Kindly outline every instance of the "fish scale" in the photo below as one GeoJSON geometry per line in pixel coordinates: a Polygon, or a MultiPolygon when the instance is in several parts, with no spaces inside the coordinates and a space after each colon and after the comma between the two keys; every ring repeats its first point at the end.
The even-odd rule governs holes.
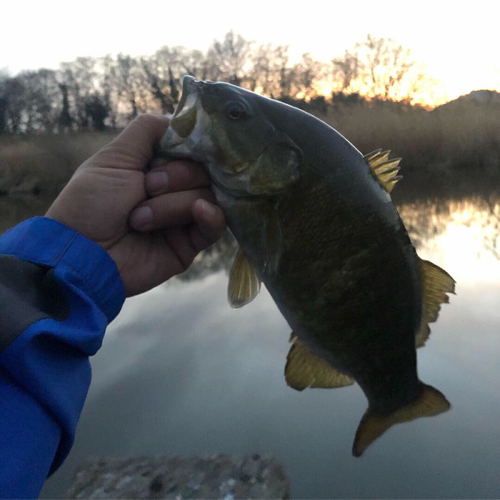
{"type": "Polygon", "coordinates": [[[198,82],[191,77],[184,77],[182,100],[161,143],[162,152],[171,157],[194,159],[203,163],[213,183],[214,194],[240,247],[229,276],[228,296],[232,307],[242,307],[255,298],[263,281],[292,330],[291,345],[285,368],[286,383],[294,389],[343,387],[357,381],[368,400],[368,408],[358,426],[352,452],[359,457],[369,445],[393,425],[425,416],[433,416],[448,410],[451,406],[442,393],[418,380],[416,347],[424,344],[430,334],[428,323],[435,321],[441,305],[454,290],[454,281],[445,271],[418,257],[389,194],[399,179],[399,159],[391,159],[388,151],[376,150],[365,157],[339,133],[317,118],[293,107],[226,83],[198,82]]]}

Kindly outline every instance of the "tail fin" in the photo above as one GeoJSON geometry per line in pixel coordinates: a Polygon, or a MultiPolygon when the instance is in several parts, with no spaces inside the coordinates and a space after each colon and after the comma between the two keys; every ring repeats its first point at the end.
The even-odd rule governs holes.
{"type": "Polygon", "coordinates": [[[376,413],[369,409],[365,413],[361,420],[357,430],[353,446],[352,453],[355,457],[361,456],[368,446],[379,437],[387,430],[395,424],[406,422],[422,417],[435,416],[448,410],[451,406],[444,395],[439,391],[431,386],[423,384],[424,388],[423,392],[417,400],[389,415],[381,415],[376,413]]]}

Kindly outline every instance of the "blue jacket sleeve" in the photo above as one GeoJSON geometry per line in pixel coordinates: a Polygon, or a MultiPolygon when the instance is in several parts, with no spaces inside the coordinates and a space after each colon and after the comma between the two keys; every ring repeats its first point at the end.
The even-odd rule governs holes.
{"type": "Polygon", "coordinates": [[[125,299],[124,288],[114,261],[101,247],[69,228],[51,219],[38,217],[23,222],[0,237],[0,498],[24,498],[38,496],[46,478],[60,466],[70,450],[91,379],[89,356],[95,354],[100,347],[106,327],[117,315],[125,299]]]}

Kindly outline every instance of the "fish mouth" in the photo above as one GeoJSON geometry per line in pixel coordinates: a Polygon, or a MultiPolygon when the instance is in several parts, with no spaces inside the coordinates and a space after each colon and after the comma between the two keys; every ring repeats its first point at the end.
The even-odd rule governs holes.
{"type": "Polygon", "coordinates": [[[187,138],[194,130],[197,120],[197,112],[198,90],[195,79],[190,76],[185,76],[183,80],[183,87],[181,99],[174,114],[170,125],[181,138],[187,138]]]}
{"type": "Polygon", "coordinates": [[[193,76],[183,76],[183,88],[181,98],[173,115],[167,130],[159,142],[157,153],[168,160],[186,160],[201,163],[215,186],[225,193],[234,196],[240,196],[246,193],[235,191],[227,187],[225,182],[220,178],[225,175],[238,173],[233,171],[212,167],[217,163],[217,150],[210,136],[213,127],[211,118],[202,105],[201,95],[205,91],[204,87],[208,82],[194,80],[193,76]]]}
{"type": "Polygon", "coordinates": [[[185,76],[183,79],[183,85],[182,96],[171,120],[169,128],[160,141],[160,150],[164,155],[183,158],[192,158],[193,148],[194,144],[198,138],[192,136],[198,136],[201,131],[197,134],[194,133],[200,120],[200,115],[204,113],[201,108],[200,95],[198,83],[192,76],[185,76]]]}

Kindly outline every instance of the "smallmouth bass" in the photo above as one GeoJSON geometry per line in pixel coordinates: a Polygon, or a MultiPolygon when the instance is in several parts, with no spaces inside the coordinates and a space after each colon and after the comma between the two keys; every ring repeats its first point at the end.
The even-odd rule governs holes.
{"type": "Polygon", "coordinates": [[[170,157],[191,159],[203,163],[213,183],[214,194],[240,247],[229,275],[228,297],[232,307],[240,307],[252,301],[264,283],[293,331],[285,369],[286,383],[294,389],[342,387],[357,382],[367,397],[368,408],[359,425],[353,445],[353,455],[360,456],[371,443],[393,425],[420,417],[438,415],[451,407],[442,392],[419,381],[417,373],[416,348],[425,344],[430,332],[428,324],[436,320],[442,303],[448,302],[447,293],[454,293],[454,280],[439,267],[418,257],[389,194],[399,178],[399,159],[389,159],[389,153],[378,150],[364,156],[334,129],[306,112],[226,83],[196,81],[191,77],[184,77],[182,96],[168,130],[160,142],[161,152],[170,157]]]}

